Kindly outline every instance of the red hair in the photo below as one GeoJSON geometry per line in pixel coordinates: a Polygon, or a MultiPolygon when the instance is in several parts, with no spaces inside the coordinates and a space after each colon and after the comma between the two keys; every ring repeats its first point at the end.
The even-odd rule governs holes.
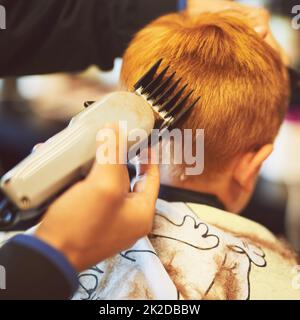
{"type": "Polygon", "coordinates": [[[267,44],[246,24],[237,18],[224,13],[207,13],[194,17],[183,14],[172,14],[161,17],[148,25],[135,36],[124,55],[121,77],[121,82],[131,89],[138,78],[153,64],[162,57],[166,64],[171,64],[172,70],[176,70],[178,77],[182,77],[194,91],[191,98],[191,102],[201,95],[201,100],[187,119],[180,124],[180,128],[201,128],[205,130],[205,170],[221,170],[237,154],[253,150],[265,144],[273,142],[285,115],[288,99],[288,84],[286,69],[277,53],[267,44]]]}

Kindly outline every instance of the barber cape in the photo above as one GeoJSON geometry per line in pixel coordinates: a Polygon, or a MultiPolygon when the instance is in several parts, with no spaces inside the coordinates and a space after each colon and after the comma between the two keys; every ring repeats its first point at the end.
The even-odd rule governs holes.
{"type": "Polygon", "coordinates": [[[261,225],[233,214],[209,206],[190,203],[174,202],[170,203],[163,200],[158,200],[153,230],[149,237],[141,239],[131,248],[79,274],[79,289],[72,298],[76,300],[119,299],[235,299],[241,300],[252,299],[300,299],[300,268],[293,253],[261,225]]]}

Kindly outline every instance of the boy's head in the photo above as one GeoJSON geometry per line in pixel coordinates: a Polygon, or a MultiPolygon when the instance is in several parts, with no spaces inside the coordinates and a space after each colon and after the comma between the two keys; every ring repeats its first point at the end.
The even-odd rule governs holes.
{"type": "MultiPolygon", "coordinates": [[[[244,205],[251,193],[261,164],[270,153],[274,139],[283,120],[287,106],[288,94],[288,82],[285,68],[278,54],[268,45],[246,24],[229,13],[205,13],[195,18],[182,14],[172,14],[159,18],[147,26],[135,36],[124,56],[121,78],[122,83],[131,90],[133,85],[150,66],[162,57],[166,64],[170,64],[178,76],[184,78],[194,91],[190,98],[191,102],[201,95],[201,100],[184,122],[180,123],[180,128],[204,129],[205,139],[205,158],[203,175],[196,177],[186,177],[186,182],[181,181],[180,185],[186,184],[186,187],[208,192],[215,192],[225,203],[230,210],[237,211],[244,205]]],[[[175,175],[170,180],[172,184],[177,184],[175,175]]]]}

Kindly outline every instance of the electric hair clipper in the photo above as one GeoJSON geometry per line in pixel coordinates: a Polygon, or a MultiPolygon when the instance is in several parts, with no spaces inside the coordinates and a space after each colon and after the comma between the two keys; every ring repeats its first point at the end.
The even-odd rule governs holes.
{"type": "MultiPolygon", "coordinates": [[[[134,129],[144,129],[149,136],[153,128],[159,129],[160,132],[175,125],[190,110],[195,106],[199,98],[190,105],[186,105],[192,91],[184,95],[187,85],[177,90],[181,79],[174,81],[175,72],[171,76],[166,77],[169,66],[157,73],[162,60],[160,60],[134,85],[134,92],[119,91],[109,94],[99,101],[85,103],[87,108],[74,117],[66,128],[51,138],[1,178],[0,189],[4,197],[0,203],[0,230],[6,231],[16,229],[22,222],[35,220],[46,212],[48,206],[66,189],[87,175],[95,158],[96,150],[95,142],[97,133],[107,123],[112,123],[126,120],[128,132],[134,129]]],[[[131,147],[130,140],[127,148],[131,147]]]]}

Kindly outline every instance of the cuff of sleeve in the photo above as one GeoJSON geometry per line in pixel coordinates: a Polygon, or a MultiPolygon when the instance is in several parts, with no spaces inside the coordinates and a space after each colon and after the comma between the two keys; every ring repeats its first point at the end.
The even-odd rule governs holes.
{"type": "Polygon", "coordinates": [[[77,291],[78,285],[78,281],[77,274],[75,270],[64,255],[54,248],[43,241],[35,237],[30,235],[26,235],[22,234],[23,235],[18,235],[12,238],[10,241],[20,245],[25,246],[37,252],[42,255],[51,263],[56,266],[56,267],[64,276],[64,277],[68,282],[73,292],[77,291]]]}
{"type": "Polygon", "coordinates": [[[187,0],[178,0],[178,11],[182,11],[186,9],[187,7],[187,0]]]}

